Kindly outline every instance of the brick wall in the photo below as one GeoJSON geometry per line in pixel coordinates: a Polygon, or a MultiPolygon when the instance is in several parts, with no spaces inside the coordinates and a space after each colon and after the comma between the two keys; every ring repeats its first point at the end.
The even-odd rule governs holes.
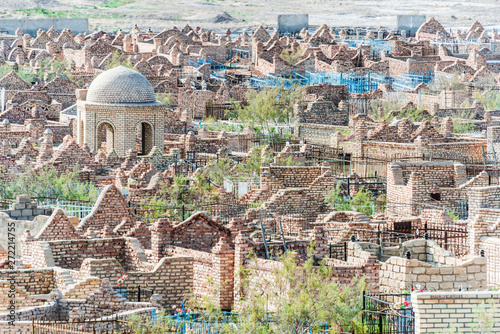
{"type": "Polygon", "coordinates": [[[500,237],[482,237],[478,248],[485,251],[486,262],[487,270],[487,282],[489,287],[493,287],[497,288],[500,287],[500,237]]]}
{"type": "Polygon", "coordinates": [[[311,102],[307,106],[303,106],[300,104],[295,104],[294,111],[296,115],[298,123],[307,123],[320,124],[339,125],[344,126],[348,125],[349,119],[349,111],[338,110],[332,102],[321,99],[311,102]]]}
{"type": "Polygon", "coordinates": [[[124,220],[131,220],[133,219],[131,211],[124,197],[114,185],[109,185],[103,189],[92,210],[86,217],[82,219],[77,228],[78,231],[85,231],[90,228],[101,230],[106,225],[113,229],[119,225],[124,220]]]}
{"type": "Polygon", "coordinates": [[[427,204],[453,206],[457,206],[459,202],[468,200],[467,192],[474,186],[486,186],[488,183],[488,177],[485,172],[468,181],[467,180],[465,166],[459,163],[445,162],[426,162],[416,163],[394,162],[388,164],[387,177],[387,211],[391,213],[395,213],[411,215],[418,215],[418,205],[427,204]],[[432,193],[440,194],[440,200],[431,197],[432,193]]]}
{"type": "Polygon", "coordinates": [[[54,277],[54,269],[16,269],[14,270],[0,270],[0,280],[7,280],[12,277],[15,282],[15,286],[21,288],[29,294],[48,294],[56,287],[54,277]]]}
{"type": "Polygon", "coordinates": [[[349,130],[349,126],[342,126],[322,124],[314,124],[300,123],[296,125],[294,133],[300,138],[308,141],[309,142],[321,144],[330,144],[330,136],[334,134],[335,132],[345,130],[349,130]]]}
{"type": "Polygon", "coordinates": [[[447,291],[446,293],[440,292],[431,292],[413,293],[411,299],[415,316],[415,334],[428,333],[439,333],[448,332],[450,328],[455,328],[454,333],[472,333],[476,334],[493,333],[500,333],[500,309],[498,306],[500,303],[500,292],[496,291],[447,291]],[[489,314],[495,321],[490,329],[481,327],[480,314],[484,315],[489,314]]]}

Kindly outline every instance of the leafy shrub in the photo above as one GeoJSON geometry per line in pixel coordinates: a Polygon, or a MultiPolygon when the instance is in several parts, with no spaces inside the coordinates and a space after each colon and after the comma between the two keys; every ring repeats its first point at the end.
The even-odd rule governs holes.
{"type": "Polygon", "coordinates": [[[330,191],[326,198],[326,202],[330,204],[338,211],[352,211],[361,212],[367,215],[367,216],[371,216],[374,212],[375,199],[371,191],[365,190],[363,186],[356,192],[352,196],[348,196],[347,192],[343,190],[339,182],[336,187],[330,191]]]}
{"type": "Polygon", "coordinates": [[[13,198],[18,195],[25,194],[35,197],[50,197],[73,200],[92,201],[96,201],[98,194],[98,188],[91,183],[83,182],[78,178],[78,167],[76,166],[74,170],[59,174],[51,168],[44,168],[38,171],[30,169],[23,174],[18,175],[15,180],[9,182],[5,182],[0,185],[0,195],[5,198],[13,198]]]}

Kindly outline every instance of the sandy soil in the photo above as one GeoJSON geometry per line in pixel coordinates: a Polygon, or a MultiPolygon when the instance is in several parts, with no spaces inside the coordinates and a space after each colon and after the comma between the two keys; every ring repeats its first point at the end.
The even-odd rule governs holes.
{"type": "MultiPolygon", "coordinates": [[[[403,0],[241,0],[156,0],[107,0],[119,5],[115,8],[106,8],[104,0],[0,0],[0,18],[26,17],[25,13],[16,10],[30,9],[38,7],[56,11],[56,15],[69,15],[89,18],[91,29],[105,29],[114,30],[120,28],[127,31],[135,24],[144,29],[151,28],[156,31],[173,26],[181,27],[188,23],[193,26],[202,26],[221,32],[230,27],[236,33],[260,24],[276,26],[277,14],[308,13],[310,17],[310,24],[314,26],[325,23],[331,26],[358,26],[395,28],[397,14],[419,14],[436,17],[447,28],[468,28],[474,20],[479,20],[486,28],[500,28],[500,0],[453,0],[447,1],[417,0],[413,1],[403,0]],[[220,16],[225,13],[230,15],[220,16]]],[[[43,15],[33,15],[29,17],[48,17],[43,15]]]]}

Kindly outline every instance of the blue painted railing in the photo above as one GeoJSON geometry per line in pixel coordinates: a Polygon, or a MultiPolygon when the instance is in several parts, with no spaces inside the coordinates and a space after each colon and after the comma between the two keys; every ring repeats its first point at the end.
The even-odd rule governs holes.
{"type": "MultiPolygon", "coordinates": [[[[173,325],[178,333],[183,334],[214,334],[225,333],[228,326],[238,323],[240,316],[238,313],[230,312],[218,312],[211,316],[206,313],[185,313],[184,310],[181,314],[172,315],[160,318],[153,309],[152,316],[152,325],[166,324],[173,325]]],[[[314,333],[323,334],[329,333],[330,328],[327,323],[319,323],[319,329],[314,331],[314,333]]],[[[274,321],[272,314],[268,313],[265,320],[268,325],[274,321]]],[[[314,330],[310,329],[309,333],[312,334],[314,330]]]]}

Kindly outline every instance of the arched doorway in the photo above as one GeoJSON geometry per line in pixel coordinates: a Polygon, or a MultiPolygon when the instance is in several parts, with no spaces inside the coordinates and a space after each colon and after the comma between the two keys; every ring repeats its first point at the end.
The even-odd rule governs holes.
{"type": "Polygon", "coordinates": [[[107,153],[111,153],[114,149],[115,148],[114,141],[114,129],[113,127],[110,123],[104,122],[98,126],[97,133],[97,149],[102,149],[107,153]]]}
{"type": "Polygon", "coordinates": [[[139,155],[145,155],[149,154],[153,146],[153,128],[149,123],[145,122],[140,122],[137,127],[136,143],[136,147],[139,155]]]}

